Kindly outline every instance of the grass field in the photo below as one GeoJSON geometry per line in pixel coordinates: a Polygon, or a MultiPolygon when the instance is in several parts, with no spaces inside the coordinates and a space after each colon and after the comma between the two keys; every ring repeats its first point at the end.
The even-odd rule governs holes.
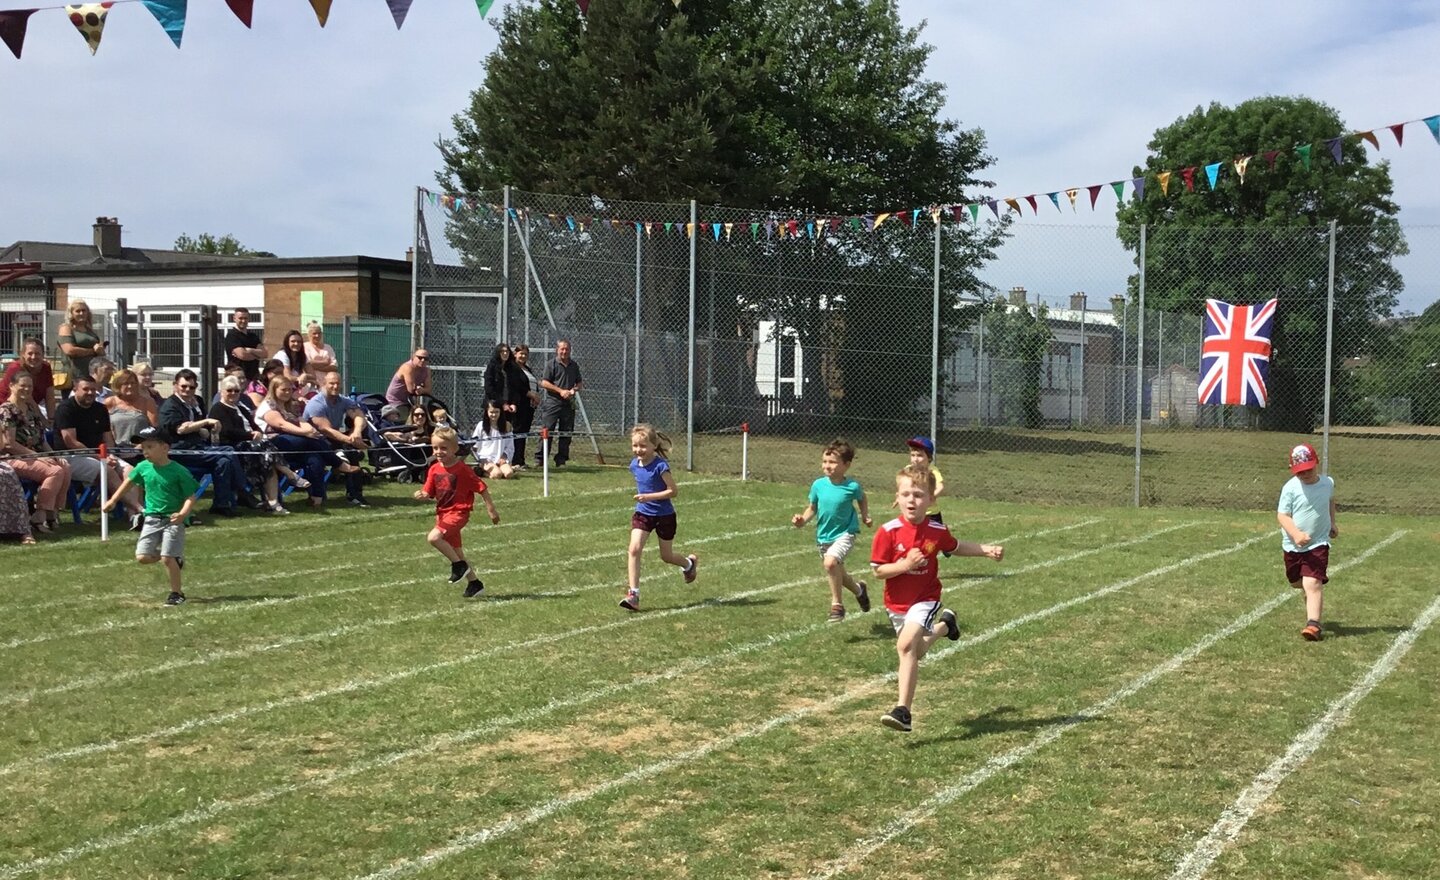
{"type": "MultiPolygon", "coordinates": [[[[1006,543],[1006,560],[946,559],[941,571],[964,632],[959,643],[940,642],[922,667],[913,734],[885,730],[877,718],[894,703],[894,640],[881,610],[831,625],[812,534],[788,526],[805,501],[801,485],[681,475],[679,550],[701,555],[700,579],[692,586],[647,554],[641,614],[619,610],[632,479],[624,469],[573,465],[555,476],[555,497],[541,500],[536,477],[493,487],[503,524],[472,523],[466,547],[488,585],[484,599],[465,602],[422,537],[432,515],[400,486],[373,487],[374,510],[234,521],[191,529],[185,574],[189,605],[165,609],[162,571],[135,565],[128,533],[105,545],[79,538],[0,550],[0,878],[470,878],[1031,877],[1414,878],[1440,875],[1439,631],[1435,628],[1440,519],[1346,512],[1332,561],[1325,642],[1301,641],[1302,607],[1282,580],[1273,514],[948,499],[945,516],[962,538],[1006,543]]],[[[878,462],[862,474],[881,514],[890,489],[878,462]]],[[[857,549],[850,568],[860,574],[869,555],[857,549]]]]}

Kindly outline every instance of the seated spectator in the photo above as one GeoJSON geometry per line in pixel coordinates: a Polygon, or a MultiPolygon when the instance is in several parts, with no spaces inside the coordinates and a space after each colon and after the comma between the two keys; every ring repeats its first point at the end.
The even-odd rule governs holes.
{"type": "Polygon", "coordinates": [[[131,370],[135,373],[142,389],[152,400],[157,408],[166,400],[156,389],[154,385],[154,368],[147,362],[138,362],[131,366],[131,370]]]}
{"type": "Polygon", "coordinates": [[[269,441],[253,419],[254,411],[248,407],[249,401],[242,392],[243,370],[238,370],[239,375],[228,375],[221,381],[219,395],[221,399],[210,408],[209,416],[219,422],[219,442],[235,449],[240,455],[241,464],[251,485],[262,485],[264,506],[274,515],[289,515],[288,511],[279,500],[278,481],[281,476],[288,477],[297,488],[307,488],[309,483],[290,468],[276,446],[269,441]]]}
{"type": "MultiPolygon", "coordinates": [[[[109,451],[117,445],[112,432],[109,411],[97,401],[98,382],[90,376],[79,376],[72,395],[60,403],[54,420],[61,448],[68,450],[97,450],[103,443],[109,451]]],[[[98,486],[102,467],[108,470],[108,493],[120,486],[130,467],[109,454],[103,462],[96,454],[71,454],[66,459],[71,469],[72,482],[98,486]]],[[[138,530],[143,523],[143,505],[138,487],[133,487],[121,499],[129,516],[132,530],[138,530]]],[[[100,359],[92,360],[92,370],[100,359]]]]}
{"type": "MultiPolygon", "coordinates": [[[[4,460],[0,458],[0,537],[17,538],[21,544],[32,545],[36,543],[31,530],[27,500],[17,472],[4,460]]],[[[0,446],[8,443],[4,436],[8,430],[0,426],[0,446]]]]}
{"type": "MultiPolygon", "coordinates": [[[[363,494],[362,472],[358,465],[369,446],[365,436],[366,424],[363,412],[353,401],[340,395],[340,374],[331,372],[326,375],[321,391],[306,404],[303,419],[315,427],[332,446],[344,456],[353,469],[346,472],[347,499],[352,506],[368,509],[369,505],[363,494]]],[[[317,499],[312,496],[312,504],[318,507],[317,499]]]]}
{"type": "Polygon", "coordinates": [[[515,473],[511,463],[514,455],[514,444],[509,425],[505,420],[501,406],[496,400],[487,401],[484,418],[475,428],[474,435],[477,441],[473,453],[484,477],[492,479],[510,479],[515,473]]]}
{"type": "Polygon", "coordinates": [[[62,459],[43,455],[53,451],[44,440],[44,417],[34,399],[34,379],[22,369],[12,377],[9,388],[10,396],[0,407],[0,427],[3,431],[4,445],[0,453],[11,456],[9,464],[21,477],[40,485],[35,497],[35,511],[31,518],[33,529],[40,532],[51,532],[59,525],[59,510],[65,502],[71,479],[70,466],[62,459]]]}
{"type": "Polygon", "coordinates": [[[246,396],[257,410],[268,393],[271,381],[278,376],[283,376],[285,372],[285,364],[279,360],[271,359],[263,365],[260,379],[247,384],[244,390],[246,396]]]}
{"type": "Polygon", "coordinates": [[[42,415],[44,426],[48,428],[60,398],[60,391],[55,388],[52,368],[45,358],[43,345],[38,338],[30,337],[23,341],[20,358],[7,365],[0,381],[0,402],[11,399],[11,386],[16,376],[22,371],[30,375],[32,382],[32,396],[35,403],[43,407],[42,415]]]}
{"type": "Polygon", "coordinates": [[[423,405],[416,405],[410,411],[409,418],[406,423],[412,430],[408,436],[411,441],[418,443],[429,444],[431,434],[435,427],[427,407],[423,405]]]}
{"type": "Polygon", "coordinates": [[[300,392],[312,391],[316,386],[314,378],[309,370],[304,338],[298,329],[286,332],[281,348],[276,354],[274,359],[280,361],[284,366],[284,375],[292,380],[300,392]]]}
{"type": "Polygon", "coordinates": [[[428,351],[422,348],[415,351],[410,359],[400,365],[387,388],[385,396],[388,404],[383,414],[387,418],[398,422],[414,405],[424,402],[418,398],[428,397],[431,393],[431,375],[428,351]]]}
{"type": "Polygon", "coordinates": [[[303,467],[306,477],[302,478],[297,474],[290,478],[297,488],[308,489],[312,507],[321,507],[327,494],[327,466],[335,466],[337,470],[347,474],[358,469],[334,453],[330,444],[313,425],[302,421],[294,415],[291,403],[295,395],[294,383],[285,376],[276,376],[256,412],[256,422],[268,441],[287,458],[291,467],[297,466],[303,467]]]}
{"type": "Polygon", "coordinates": [[[97,388],[96,400],[102,404],[112,393],[109,387],[110,382],[117,370],[116,365],[106,357],[96,357],[90,360],[90,375],[95,381],[97,388]]]}
{"type": "Polygon", "coordinates": [[[255,509],[261,504],[246,491],[243,468],[233,449],[215,443],[220,422],[207,416],[196,395],[198,380],[194,371],[183,369],[176,373],[173,396],[165,399],[159,410],[159,428],[171,437],[172,457],[198,477],[202,474],[211,474],[214,497],[211,512],[224,517],[236,516],[236,502],[255,509]]]}
{"type": "Polygon", "coordinates": [[[340,372],[340,367],[333,347],[324,342],[322,324],[312,321],[306,327],[307,339],[304,346],[307,368],[314,378],[317,388],[321,386],[325,375],[331,372],[340,372]]]}
{"type": "Polygon", "coordinates": [[[149,394],[145,393],[135,372],[126,368],[115,373],[110,380],[111,394],[103,400],[109,413],[112,433],[119,444],[129,446],[134,444],[134,435],[144,428],[158,426],[158,407],[149,394]]]}

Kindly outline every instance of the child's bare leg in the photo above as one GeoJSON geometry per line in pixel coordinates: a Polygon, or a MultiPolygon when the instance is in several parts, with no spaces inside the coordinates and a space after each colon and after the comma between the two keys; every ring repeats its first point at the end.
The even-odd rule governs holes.
{"type": "MultiPolygon", "coordinates": [[[[629,589],[637,592],[639,588],[641,559],[644,547],[650,533],[642,529],[632,529],[629,543],[627,559],[627,568],[629,589]]],[[[662,558],[666,542],[662,542],[662,558]]]]}
{"type": "Polygon", "coordinates": [[[842,587],[847,588],[858,595],[858,588],[845,570],[843,561],[833,556],[825,555],[822,560],[822,564],[830,590],[832,607],[842,605],[842,587]]]}
{"type": "Polygon", "coordinates": [[[678,554],[673,548],[673,540],[657,539],[662,560],[668,564],[674,565],[686,569],[689,565],[688,557],[678,554]]]}
{"type": "Polygon", "coordinates": [[[908,708],[912,706],[918,679],[918,666],[933,639],[924,629],[917,624],[906,622],[897,638],[898,672],[898,697],[897,704],[908,708]]]}
{"type": "Polygon", "coordinates": [[[162,560],[168,575],[170,591],[176,593],[181,592],[181,570],[178,561],[175,557],[165,556],[162,560]]]}
{"type": "Polygon", "coordinates": [[[1305,599],[1307,620],[1321,621],[1322,617],[1323,603],[1323,585],[1317,578],[1309,577],[1303,577],[1303,588],[1305,599]]]}
{"type": "Polygon", "coordinates": [[[450,544],[444,538],[444,533],[438,528],[432,528],[427,536],[428,542],[449,561],[453,563],[463,561],[463,556],[450,544]]]}

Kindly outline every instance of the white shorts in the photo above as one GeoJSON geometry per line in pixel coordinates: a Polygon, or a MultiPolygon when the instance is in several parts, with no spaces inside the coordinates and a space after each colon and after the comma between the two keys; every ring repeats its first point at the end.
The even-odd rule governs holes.
{"type": "Polygon", "coordinates": [[[906,612],[898,613],[887,608],[887,612],[897,636],[906,623],[915,623],[922,627],[927,633],[931,632],[934,621],[941,609],[941,603],[937,601],[924,601],[912,604],[906,612]]]}
{"type": "Polygon", "coordinates": [[[853,548],[856,535],[847,533],[831,542],[818,544],[819,551],[822,558],[831,557],[843,562],[853,548]]]}
{"type": "Polygon", "coordinates": [[[159,556],[177,558],[184,558],[185,528],[184,523],[171,523],[168,515],[146,515],[141,533],[137,541],[136,557],[152,557],[159,556]]]}

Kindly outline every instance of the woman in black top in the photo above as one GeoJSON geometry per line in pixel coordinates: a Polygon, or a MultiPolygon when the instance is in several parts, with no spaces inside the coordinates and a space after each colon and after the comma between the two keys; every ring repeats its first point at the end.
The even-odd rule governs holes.
{"type": "Polygon", "coordinates": [[[507,415],[516,411],[514,396],[517,391],[516,385],[519,380],[517,376],[511,350],[507,344],[502,343],[497,345],[484,373],[484,397],[482,407],[492,401],[496,402],[507,415]]]}

